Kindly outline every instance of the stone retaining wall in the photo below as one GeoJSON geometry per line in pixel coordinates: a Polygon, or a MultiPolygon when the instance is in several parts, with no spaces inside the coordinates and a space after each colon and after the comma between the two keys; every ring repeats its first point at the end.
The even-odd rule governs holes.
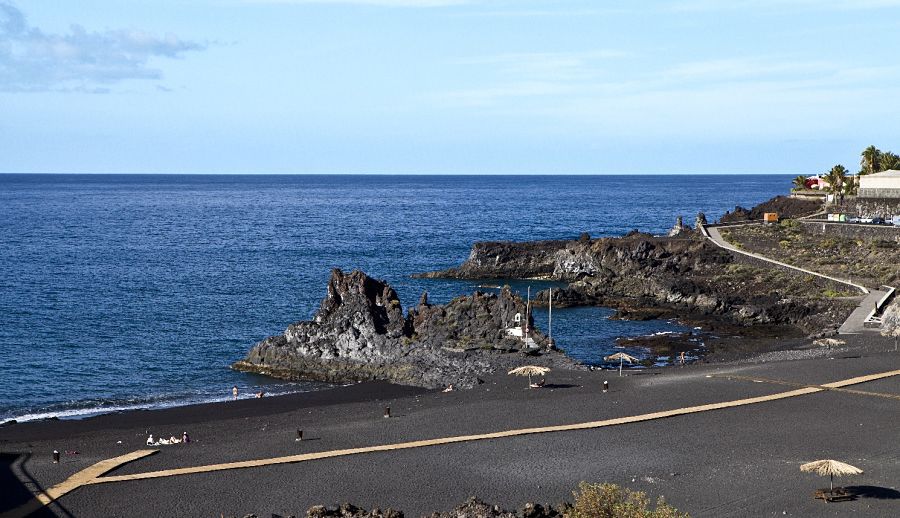
{"type": "Polygon", "coordinates": [[[862,217],[882,217],[888,220],[895,215],[900,215],[900,198],[878,198],[846,197],[842,204],[835,204],[829,205],[829,212],[834,211],[862,217]]]}
{"type": "Polygon", "coordinates": [[[803,226],[805,231],[811,234],[839,237],[843,238],[872,240],[877,239],[892,241],[900,243],[900,227],[888,225],[869,225],[796,220],[803,226]]]}

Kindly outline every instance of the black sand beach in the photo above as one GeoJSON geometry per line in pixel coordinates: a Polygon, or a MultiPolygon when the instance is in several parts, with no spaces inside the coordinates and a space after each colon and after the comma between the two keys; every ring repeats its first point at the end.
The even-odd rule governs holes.
{"type": "MultiPolygon", "coordinates": [[[[350,502],[363,507],[393,507],[413,516],[451,508],[471,495],[514,509],[529,501],[553,503],[568,499],[579,481],[611,482],[660,496],[693,516],[897,516],[900,512],[900,376],[846,387],[895,397],[829,391],[732,408],[588,430],[558,432],[357,455],[288,464],[86,486],[74,490],[44,511],[59,516],[137,516],[302,515],[311,505],[350,502]],[[813,489],[827,486],[827,480],[798,471],[800,463],[829,457],[861,467],[866,474],[838,480],[839,485],[856,487],[861,496],[855,501],[829,505],[812,497],[813,489]]],[[[322,392],[102,416],[78,421],[45,421],[0,427],[0,450],[3,454],[3,510],[22,502],[30,490],[46,488],[99,461],[144,448],[148,433],[165,437],[187,431],[194,440],[188,445],[159,446],[160,452],[109,473],[115,475],[521,428],[585,422],[790,391],[794,386],[708,376],[732,375],[816,385],[900,368],[900,356],[887,338],[852,336],[848,346],[800,360],[734,363],[627,372],[621,379],[615,372],[556,371],[547,376],[547,387],[528,391],[525,379],[497,374],[473,390],[443,393],[376,383],[365,383],[322,392]],[[79,451],[52,465],[50,451],[79,451]],[[304,441],[294,441],[298,427],[304,430],[304,441]],[[383,418],[383,407],[391,406],[392,418],[383,418]],[[610,393],[602,393],[602,381],[610,381],[610,393]]]]}

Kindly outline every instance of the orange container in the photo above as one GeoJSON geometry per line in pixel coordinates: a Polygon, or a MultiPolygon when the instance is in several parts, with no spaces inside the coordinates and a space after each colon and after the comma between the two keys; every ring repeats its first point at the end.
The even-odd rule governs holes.
{"type": "Polygon", "coordinates": [[[764,222],[769,223],[776,223],[779,221],[778,214],[776,213],[764,213],[764,222]]]}

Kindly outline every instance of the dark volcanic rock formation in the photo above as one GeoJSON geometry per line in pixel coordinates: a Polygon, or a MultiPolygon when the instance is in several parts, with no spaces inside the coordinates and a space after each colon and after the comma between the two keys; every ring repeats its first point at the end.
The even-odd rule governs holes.
{"type": "Polygon", "coordinates": [[[766,212],[771,212],[778,213],[781,218],[795,218],[810,215],[822,209],[822,204],[818,201],[793,198],[786,196],[777,196],[750,209],[738,206],[732,211],[726,213],[720,220],[723,223],[733,223],[751,220],[761,220],[766,212]]]}
{"type": "MultiPolygon", "coordinates": [[[[499,367],[521,364],[521,354],[506,354],[521,350],[524,344],[520,338],[508,335],[507,329],[516,327],[515,314],[526,315],[525,301],[505,287],[497,294],[476,293],[456,298],[445,305],[431,305],[424,294],[418,305],[404,316],[398,296],[391,287],[358,271],[347,274],[334,269],[328,284],[328,292],[313,320],[291,324],[282,335],[270,337],[255,345],[244,360],[235,363],[232,368],[281,378],[334,382],[377,380],[434,388],[451,384],[468,388],[478,382],[478,377],[499,367]]],[[[559,353],[547,351],[530,358],[528,362],[572,367],[575,363],[559,353]]],[[[530,336],[541,350],[546,350],[546,338],[532,328],[530,336]]]]}
{"type": "MultiPolygon", "coordinates": [[[[419,278],[450,278],[473,279],[504,278],[526,279],[531,278],[550,278],[554,276],[556,264],[555,255],[573,242],[560,240],[536,241],[525,243],[499,242],[479,242],[474,244],[469,257],[460,267],[438,272],[431,272],[414,275],[419,278]]],[[[590,242],[589,235],[587,240],[582,239],[575,243],[590,242]]]]}
{"type": "MultiPolygon", "coordinates": [[[[501,278],[518,276],[521,272],[570,283],[567,289],[553,291],[554,306],[598,305],[618,308],[620,317],[637,319],[656,318],[678,318],[686,322],[746,326],[790,326],[807,333],[820,330],[842,320],[848,310],[841,301],[823,299],[819,280],[776,270],[737,263],[735,257],[705,240],[696,233],[684,233],[676,238],[656,237],[639,233],[630,233],[622,238],[605,238],[588,241],[546,241],[526,243],[497,243],[475,244],[468,260],[458,268],[426,275],[432,277],[501,278]]],[[[537,293],[534,304],[546,304],[548,292],[537,293]]],[[[773,334],[783,334],[785,329],[773,329],[773,334]]]]}

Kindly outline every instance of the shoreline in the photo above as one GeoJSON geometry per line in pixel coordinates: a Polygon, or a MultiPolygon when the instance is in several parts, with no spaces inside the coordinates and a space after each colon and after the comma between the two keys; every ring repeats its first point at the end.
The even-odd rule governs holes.
{"type": "MultiPolygon", "coordinates": [[[[580,481],[614,483],[660,497],[692,515],[714,515],[723,493],[733,494],[750,482],[765,497],[741,500],[734,509],[743,515],[760,515],[774,508],[805,516],[814,515],[825,505],[807,496],[821,481],[799,471],[800,463],[827,457],[847,460],[865,470],[864,476],[840,481],[894,496],[899,466],[891,461],[895,399],[872,395],[900,394],[899,376],[859,385],[860,393],[829,391],[772,402],[588,430],[567,431],[316,460],[80,487],[50,506],[49,511],[116,516],[302,515],[310,506],[346,502],[365,508],[390,506],[414,517],[449,509],[473,495],[511,509],[527,502],[554,503],[569,497],[580,481]],[[738,465],[743,477],[716,476],[731,471],[738,465]],[[846,417],[834,421],[834,412],[846,417]]],[[[815,358],[761,358],[758,363],[724,363],[624,372],[551,370],[546,388],[529,390],[525,379],[495,372],[474,389],[445,393],[379,382],[363,383],[318,392],[107,415],[76,421],[31,422],[0,428],[0,447],[14,472],[20,465],[38,488],[46,488],[99,461],[144,449],[148,432],[161,437],[189,432],[191,444],[160,447],[158,453],[117,469],[110,476],[268,459],[418,441],[607,420],[777,394],[795,389],[775,383],[752,382],[751,378],[817,385],[900,369],[892,338],[858,336],[839,348],[818,350],[815,358]],[[59,465],[51,463],[51,450],[80,452],[63,455],[59,465]],[[391,420],[381,416],[386,405],[392,408],[391,420]],[[302,443],[295,440],[297,428],[305,431],[302,443]],[[608,394],[601,390],[605,380],[611,385],[608,394]]],[[[863,498],[841,506],[837,511],[864,511],[873,516],[894,516],[900,499],[863,498]]],[[[22,503],[32,487],[10,486],[0,509],[22,503]]]]}
{"type": "MultiPolygon", "coordinates": [[[[312,391],[199,403],[160,408],[137,409],[109,412],[77,419],[52,418],[0,424],[0,449],[4,443],[31,440],[48,440],[73,437],[102,430],[194,424],[233,419],[255,418],[306,409],[312,409],[340,405],[400,399],[440,393],[440,389],[430,389],[381,381],[365,381],[312,391]]],[[[762,364],[815,359],[831,356],[836,358],[851,357],[861,354],[885,354],[893,350],[893,339],[877,336],[851,335],[843,337],[847,343],[834,349],[808,346],[796,347],[807,340],[788,341],[781,348],[775,345],[767,350],[756,349],[734,351],[730,354],[716,355],[689,363],[684,367],[679,365],[625,366],[625,376],[643,376],[676,375],[685,369],[711,369],[736,367],[751,364],[762,364]]],[[[616,376],[618,369],[597,367],[593,369],[576,370],[562,369],[561,372],[616,376]]],[[[485,375],[483,383],[471,389],[456,389],[453,393],[477,393],[503,373],[498,371],[485,375]]]]}
{"type": "Polygon", "coordinates": [[[123,410],[75,419],[50,418],[19,422],[10,422],[0,425],[0,443],[30,440],[46,440],[72,437],[101,430],[178,425],[188,425],[223,419],[249,418],[282,413],[299,409],[412,396],[429,392],[423,388],[399,385],[380,381],[372,381],[345,385],[325,389],[268,396],[209,402],[159,408],[123,410]]]}

